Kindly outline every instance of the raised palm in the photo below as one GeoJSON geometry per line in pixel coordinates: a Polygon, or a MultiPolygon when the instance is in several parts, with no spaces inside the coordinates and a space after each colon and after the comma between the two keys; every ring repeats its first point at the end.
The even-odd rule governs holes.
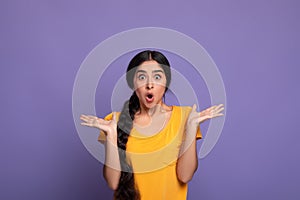
{"type": "Polygon", "coordinates": [[[212,106],[200,112],[197,112],[196,109],[196,105],[194,104],[188,118],[188,123],[187,121],[188,128],[195,129],[201,123],[209,119],[221,116],[225,115],[224,114],[220,112],[224,110],[224,105],[222,104],[212,106]]]}
{"type": "Polygon", "coordinates": [[[116,141],[117,132],[117,128],[116,115],[114,112],[112,120],[105,120],[101,118],[95,117],[97,116],[87,115],[81,115],[80,118],[83,122],[81,122],[81,126],[82,125],[90,127],[97,128],[104,131],[104,132],[108,138],[109,139],[113,139],[111,140],[116,141]]]}

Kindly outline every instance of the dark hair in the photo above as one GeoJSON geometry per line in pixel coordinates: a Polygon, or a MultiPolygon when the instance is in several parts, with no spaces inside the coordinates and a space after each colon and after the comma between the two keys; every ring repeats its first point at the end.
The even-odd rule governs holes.
{"type": "MultiPolygon", "coordinates": [[[[135,114],[140,108],[139,100],[134,90],[130,99],[125,102],[118,121],[117,128],[118,138],[117,142],[119,149],[119,154],[121,169],[121,174],[117,190],[116,190],[114,195],[115,199],[120,200],[136,200],[140,199],[140,195],[138,189],[135,185],[134,177],[132,167],[126,160],[126,146],[128,139],[128,137],[131,131],[135,114]]],[[[168,88],[170,83],[171,78],[171,74],[170,65],[166,57],[162,53],[155,51],[146,50],[139,53],[133,57],[128,66],[126,74],[126,78],[128,86],[132,89],[134,89],[133,81],[134,75],[138,66],[142,64],[143,62],[153,60],[160,64],[165,73],[167,82],[165,92],[168,88]]]]}

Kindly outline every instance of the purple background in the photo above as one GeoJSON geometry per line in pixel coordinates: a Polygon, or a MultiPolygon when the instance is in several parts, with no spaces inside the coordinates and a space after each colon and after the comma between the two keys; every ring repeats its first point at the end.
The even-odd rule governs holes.
{"type": "MultiPolygon", "coordinates": [[[[1,57],[1,96],[0,101],[1,109],[0,168],[0,199],[110,199],[112,193],[106,185],[102,177],[102,165],[90,155],[81,142],[76,131],[72,116],[72,89],[76,74],[82,61],[93,48],[111,35],[133,28],[151,26],[170,28],[184,33],[198,41],[208,52],[218,66],[223,78],[227,94],[227,113],[225,125],[219,141],[209,156],[200,161],[198,170],[190,184],[189,199],[217,200],[260,199],[299,199],[300,174],[298,170],[300,166],[299,124],[299,56],[300,48],[299,1],[294,0],[266,1],[255,0],[249,1],[232,0],[190,1],[140,1],[136,0],[118,1],[1,1],[0,5],[1,37],[0,41],[1,57]]],[[[108,108],[109,100],[105,105],[98,106],[97,111],[102,116],[101,106],[108,108]]],[[[203,100],[201,107],[207,106],[209,101],[203,100]]],[[[191,82],[197,81],[191,77],[191,82]]]]}

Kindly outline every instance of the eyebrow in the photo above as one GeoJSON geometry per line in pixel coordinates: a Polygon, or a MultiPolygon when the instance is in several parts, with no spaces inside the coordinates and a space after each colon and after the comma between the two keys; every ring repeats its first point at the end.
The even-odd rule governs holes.
{"type": "MultiPolygon", "coordinates": [[[[152,73],[156,73],[159,72],[164,73],[163,70],[153,70],[152,73]]],[[[144,70],[139,70],[135,73],[140,73],[138,72],[144,73],[148,73],[144,70]]]]}

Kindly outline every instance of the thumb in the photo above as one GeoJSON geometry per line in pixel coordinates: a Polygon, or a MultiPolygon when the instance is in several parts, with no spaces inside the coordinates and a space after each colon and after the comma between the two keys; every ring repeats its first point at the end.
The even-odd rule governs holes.
{"type": "Polygon", "coordinates": [[[114,111],[112,114],[112,119],[115,123],[116,119],[116,113],[114,111]]]}
{"type": "Polygon", "coordinates": [[[192,108],[192,112],[196,111],[197,105],[195,104],[193,104],[192,108]]]}

